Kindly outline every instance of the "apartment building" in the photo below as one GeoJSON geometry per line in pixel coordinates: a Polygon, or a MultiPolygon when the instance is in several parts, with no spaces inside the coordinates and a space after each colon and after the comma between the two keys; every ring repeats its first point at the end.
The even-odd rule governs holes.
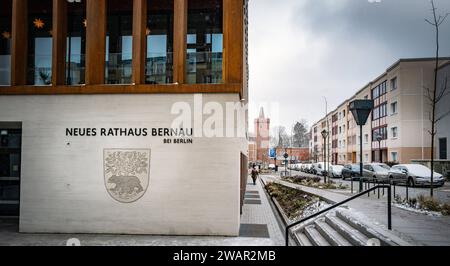
{"type": "MultiPolygon", "coordinates": [[[[430,159],[430,137],[428,133],[430,126],[429,116],[430,112],[430,105],[426,95],[426,88],[433,88],[434,60],[430,58],[419,58],[417,59],[401,59],[391,66],[387,70],[365,86],[327,115],[332,118],[331,122],[330,140],[332,144],[332,153],[328,158],[331,162],[339,164],[354,163],[359,163],[360,157],[360,131],[352,115],[349,111],[349,103],[358,99],[373,99],[375,106],[367,123],[363,128],[363,162],[389,162],[408,163],[414,159],[430,159]]],[[[320,134],[327,124],[327,118],[323,118],[312,126],[311,133],[313,138],[310,144],[311,153],[319,155],[314,159],[322,160],[323,150],[323,140],[320,134]]],[[[449,58],[441,58],[442,68],[442,73],[447,72],[449,58]]],[[[440,132],[446,132],[445,128],[440,132]]]]}
{"type": "Polygon", "coordinates": [[[246,181],[248,148],[246,132],[248,120],[244,105],[248,102],[247,77],[247,0],[240,0],[2,0],[0,6],[0,216],[14,216],[19,218],[19,231],[34,233],[81,233],[236,236],[240,233],[241,180],[246,181]],[[231,104],[233,116],[242,119],[231,119],[227,116],[209,116],[231,104]],[[217,122],[212,130],[207,125],[212,120],[217,122]]]}

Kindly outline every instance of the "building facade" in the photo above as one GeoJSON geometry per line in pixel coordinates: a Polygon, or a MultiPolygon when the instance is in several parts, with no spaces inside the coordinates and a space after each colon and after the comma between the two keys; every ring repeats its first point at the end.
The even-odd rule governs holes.
{"type": "Polygon", "coordinates": [[[197,235],[215,235],[236,236],[239,232],[242,198],[241,181],[247,178],[248,144],[246,134],[248,122],[245,106],[248,101],[247,36],[247,0],[84,0],[78,1],[56,0],[1,0],[0,77],[0,216],[8,215],[19,216],[20,232],[197,235]],[[231,109],[232,119],[227,115],[231,109]]]}
{"type": "MultiPolygon", "coordinates": [[[[327,160],[336,164],[360,163],[360,131],[349,109],[349,103],[357,99],[370,99],[374,101],[375,107],[371,114],[367,123],[363,128],[363,162],[386,162],[409,163],[414,159],[422,160],[430,158],[430,137],[428,132],[430,128],[429,114],[431,109],[426,94],[426,88],[432,88],[434,81],[434,59],[403,59],[398,61],[378,77],[366,85],[327,116],[313,125],[311,130],[312,140],[310,147],[311,154],[315,154],[315,161],[323,161],[324,142],[320,132],[325,129],[331,134],[327,142],[331,142],[332,152],[328,153],[327,160]],[[327,128],[327,119],[331,126],[327,128]]],[[[450,58],[441,58],[443,66],[441,72],[444,73],[446,64],[450,58]]],[[[443,105],[447,105],[444,99],[443,105]]],[[[447,132],[444,128],[441,132],[447,132]]]]}

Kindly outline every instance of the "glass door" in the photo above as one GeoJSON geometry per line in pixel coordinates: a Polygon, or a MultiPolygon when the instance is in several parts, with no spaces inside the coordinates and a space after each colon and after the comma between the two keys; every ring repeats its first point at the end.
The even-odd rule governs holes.
{"type": "Polygon", "coordinates": [[[19,216],[20,190],[21,150],[21,137],[22,133],[20,129],[1,128],[0,126],[0,217],[10,216],[17,217],[19,216]]]}

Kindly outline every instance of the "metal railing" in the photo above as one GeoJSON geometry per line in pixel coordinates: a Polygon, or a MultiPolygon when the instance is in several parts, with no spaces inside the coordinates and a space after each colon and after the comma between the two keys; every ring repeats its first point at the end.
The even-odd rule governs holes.
{"type": "Polygon", "coordinates": [[[343,201],[325,209],[318,212],[312,215],[302,219],[299,221],[287,226],[285,232],[286,246],[289,246],[289,233],[290,229],[305,222],[317,217],[336,208],[345,204],[358,198],[366,195],[371,192],[381,188],[386,189],[386,187],[388,191],[388,195],[387,199],[388,203],[387,209],[388,221],[388,229],[392,231],[392,212],[391,214],[392,206],[392,201],[391,186],[389,185],[378,185],[351,197],[343,201]]]}

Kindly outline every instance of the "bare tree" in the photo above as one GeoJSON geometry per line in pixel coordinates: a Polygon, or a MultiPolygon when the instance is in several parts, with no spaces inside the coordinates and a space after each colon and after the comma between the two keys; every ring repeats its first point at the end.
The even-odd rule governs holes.
{"type": "Polygon", "coordinates": [[[436,111],[437,106],[440,101],[446,96],[448,88],[447,83],[447,76],[442,84],[441,90],[438,92],[438,84],[439,56],[440,49],[439,36],[439,31],[440,27],[445,21],[449,14],[441,15],[437,15],[437,9],[435,6],[434,0],[431,0],[432,12],[433,16],[432,20],[426,19],[424,20],[429,24],[434,27],[436,36],[436,49],[434,85],[433,88],[434,89],[426,88],[427,93],[426,97],[427,97],[430,103],[432,110],[430,116],[431,125],[431,129],[429,132],[431,136],[431,189],[430,193],[431,197],[434,197],[434,167],[435,149],[436,125],[437,123],[450,113],[450,110],[440,115],[436,111]]]}

